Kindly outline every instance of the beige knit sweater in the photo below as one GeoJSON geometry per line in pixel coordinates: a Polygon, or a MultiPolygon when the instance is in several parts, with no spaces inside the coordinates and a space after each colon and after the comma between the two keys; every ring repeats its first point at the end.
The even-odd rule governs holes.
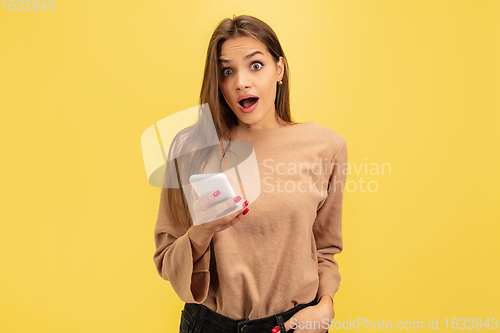
{"type": "Polygon", "coordinates": [[[191,245],[186,226],[173,223],[168,211],[166,191],[162,188],[158,217],[154,233],[156,249],[154,260],[159,275],[170,283],[182,301],[189,303],[201,303],[216,312],[233,319],[257,319],[285,311],[299,304],[307,303],[326,294],[333,298],[339,287],[341,277],[334,256],[343,250],[341,232],[342,204],[347,168],[347,148],[345,138],[332,129],[309,121],[301,124],[269,129],[258,129],[236,126],[233,132],[233,140],[251,142],[257,159],[261,184],[261,194],[255,201],[249,203],[249,213],[238,223],[214,235],[210,245],[203,256],[193,265],[191,245]],[[197,299],[193,297],[193,293],[204,296],[197,299]]]}

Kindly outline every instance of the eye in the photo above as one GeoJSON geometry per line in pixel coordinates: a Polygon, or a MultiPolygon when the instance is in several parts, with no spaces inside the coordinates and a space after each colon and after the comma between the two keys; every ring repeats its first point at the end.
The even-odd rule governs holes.
{"type": "Polygon", "coordinates": [[[259,70],[264,66],[261,62],[257,61],[254,62],[250,65],[252,66],[250,67],[255,68],[254,65],[260,65],[257,70],[259,70]]]}
{"type": "MultiPolygon", "coordinates": [[[[261,61],[255,61],[251,63],[250,67],[258,71],[265,65],[260,62],[261,61]],[[259,65],[257,67],[253,66],[255,65],[259,65]]],[[[227,76],[231,75],[232,71],[229,67],[226,67],[221,70],[221,74],[223,77],[227,77],[227,76]],[[228,75],[227,72],[227,71],[229,71],[228,75]]]]}
{"type": "Polygon", "coordinates": [[[228,76],[226,75],[225,74],[227,70],[231,71],[231,69],[227,67],[225,69],[224,67],[221,71],[222,76],[224,77],[228,76]]]}

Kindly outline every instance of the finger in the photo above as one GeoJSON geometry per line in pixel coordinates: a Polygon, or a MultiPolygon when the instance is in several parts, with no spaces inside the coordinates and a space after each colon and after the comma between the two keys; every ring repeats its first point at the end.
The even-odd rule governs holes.
{"type": "Polygon", "coordinates": [[[228,221],[227,226],[230,226],[236,223],[241,220],[245,215],[242,214],[243,212],[246,208],[244,208],[240,206],[238,206],[236,211],[232,212],[231,213],[224,216],[224,221],[228,221]]]}
{"type": "MultiPolygon", "coordinates": [[[[222,227],[224,229],[229,227],[237,223],[243,219],[244,219],[249,210],[244,214],[243,214],[247,209],[246,205],[245,207],[242,207],[238,210],[223,217],[223,222],[227,221],[229,222],[223,224],[222,227]]],[[[244,206],[244,205],[245,204],[241,205],[244,206]]]]}
{"type": "Polygon", "coordinates": [[[217,218],[224,217],[228,214],[233,213],[237,210],[241,209],[244,202],[241,196],[234,196],[236,197],[229,198],[218,204],[212,207],[206,211],[209,216],[217,216],[217,218]]]}
{"type": "Polygon", "coordinates": [[[212,197],[214,192],[212,193],[200,198],[195,204],[195,209],[198,211],[203,211],[206,216],[212,218],[217,216],[231,207],[236,206],[238,202],[234,201],[234,197],[225,200],[214,205],[210,205],[209,203],[215,200],[218,197],[212,197]]]}
{"type": "Polygon", "coordinates": [[[291,327],[290,323],[290,320],[286,321],[284,324],[285,328],[285,332],[288,332],[286,331],[290,330],[290,325],[291,327]]]}
{"type": "Polygon", "coordinates": [[[198,201],[199,197],[197,193],[194,189],[191,183],[190,184],[191,191],[193,195],[193,197],[194,197],[196,201],[197,199],[198,201]]]}
{"type": "Polygon", "coordinates": [[[205,195],[201,197],[196,201],[195,205],[195,209],[198,210],[206,210],[208,206],[212,206],[210,204],[218,198],[221,194],[221,190],[216,190],[212,192],[205,195]]]}
{"type": "MultiPolygon", "coordinates": [[[[282,333],[280,330],[279,326],[274,327],[271,331],[271,333],[282,333]]],[[[287,328],[285,331],[285,333],[289,330],[287,328]]]]}
{"type": "Polygon", "coordinates": [[[217,219],[224,217],[224,221],[229,221],[237,215],[239,211],[242,207],[241,199],[239,202],[234,202],[233,198],[229,198],[206,211],[209,216],[213,216],[217,219]],[[233,215],[235,216],[229,216],[229,214],[233,215]]]}
{"type": "Polygon", "coordinates": [[[222,224],[218,224],[216,227],[216,232],[218,232],[226,229],[237,223],[243,219],[244,219],[245,215],[243,213],[248,208],[247,207],[243,208],[242,208],[235,212],[227,215],[222,218],[222,224]]]}
{"type": "Polygon", "coordinates": [[[239,208],[238,211],[234,212],[234,218],[242,218],[248,213],[249,209],[249,203],[248,201],[244,201],[239,208]]]}
{"type": "MultiPolygon", "coordinates": [[[[197,216],[202,223],[209,223],[215,220],[223,219],[217,223],[220,226],[227,227],[229,226],[228,222],[230,222],[237,216],[241,214],[245,211],[248,205],[248,201],[243,202],[243,204],[241,199],[237,204],[233,202],[229,204],[229,210],[227,204],[232,199],[230,198],[226,200],[209,209],[205,210],[201,210],[197,216]]],[[[233,224],[237,222],[236,220],[233,224]]]]}
{"type": "Polygon", "coordinates": [[[296,317],[293,317],[284,323],[285,329],[286,333],[287,332],[292,329],[294,329],[293,333],[294,332],[297,330],[298,326],[297,327],[298,321],[296,318],[294,321],[293,319],[296,317]],[[292,325],[292,320],[293,320],[293,324],[292,325]]]}

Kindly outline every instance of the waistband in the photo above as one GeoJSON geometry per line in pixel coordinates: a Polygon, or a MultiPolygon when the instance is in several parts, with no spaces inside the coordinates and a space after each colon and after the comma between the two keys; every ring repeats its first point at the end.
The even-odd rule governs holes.
{"type": "Polygon", "coordinates": [[[205,323],[210,326],[214,326],[227,332],[246,332],[250,333],[255,332],[261,332],[269,330],[271,333],[271,329],[278,325],[277,318],[279,314],[285,323],[288,320],[297,312],[309,306],[318,305],[316,299],[313,299],[312,301],[306,304],[300,304],[284,312],[266,317],[252,320],[245,318],[237,320],[230,318],[215,312],[202,304],[192,303],[186,303],[184,309],[189,312],[197,318],[203,317],[205,323]]]}

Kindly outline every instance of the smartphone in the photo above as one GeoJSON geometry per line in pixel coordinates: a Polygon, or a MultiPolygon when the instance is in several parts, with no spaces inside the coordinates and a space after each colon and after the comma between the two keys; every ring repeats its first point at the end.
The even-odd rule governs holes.
{"type": "MultiPolygon", "coordinates": [[[[232,188],[227,177],[224,173],[207,173],[205,174],[194,174],[190,176],[189,181],[197,194],[200,197],[204,196],[217,190],[220,190],[221,194],[212,202],[209,208],[214,206],[219,203],[235,196],[234,190],[232,188]]],[[[226,210],[218,215],[213,218],[215,219],[221,217],[227,214],[233,210],[239,205],[235,202],[234,206],[230,207],[226,210]]]]}

